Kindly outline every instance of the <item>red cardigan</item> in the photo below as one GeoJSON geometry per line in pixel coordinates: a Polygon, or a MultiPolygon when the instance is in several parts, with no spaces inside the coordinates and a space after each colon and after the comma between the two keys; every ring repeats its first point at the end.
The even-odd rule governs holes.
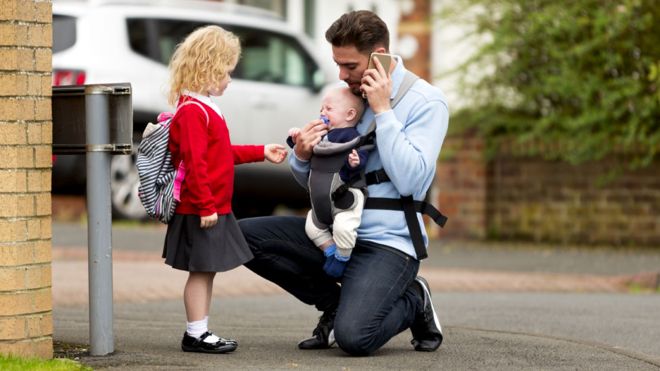
{"type": "Polygon", "coordinates": [[[176,209],[176,214],[193,214],[203,216],[209,216],[216,212],[220,215],[230,213],[234,181],[234,164],[264,161],[264,145],[231,145],[227,122],[211,108],[198,100],[187,96],[180,99],[179,104],[185,100],[193,100],[201,104],[205,109],[209,119],[207,127],[206,116],[197,104],[187,104],[179,109],[173,119],[170,129],[169,148],[172,154],[173,162],[176,168],[182,160],[185,168],[185,175],[181,190],[181,199],[176,209]]]}

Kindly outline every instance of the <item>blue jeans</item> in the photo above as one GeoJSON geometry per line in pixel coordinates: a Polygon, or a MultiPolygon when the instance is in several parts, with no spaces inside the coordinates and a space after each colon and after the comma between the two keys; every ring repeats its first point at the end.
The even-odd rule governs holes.
{"type": "Polygon", "coordinates": [[[254,255],[254,259],[244,265],[267,280],[274,282],[303,302],[314,306],[321,311],[337,309],[334,325],[336,341],[340,348],[352,355],[370,355],[393,337],[411,326],[416,314],[422,310],[423,300],[412,285],[419,268],[419,262],[415,259],[389,247],[367,241],[357,240],[340,285],[335,279],[326,275],[322,268],[325,261],[323,253],[307,237],[304,230],[305,219],[301,217],[275,216],[239,220],[239,224],[254,255]]]}

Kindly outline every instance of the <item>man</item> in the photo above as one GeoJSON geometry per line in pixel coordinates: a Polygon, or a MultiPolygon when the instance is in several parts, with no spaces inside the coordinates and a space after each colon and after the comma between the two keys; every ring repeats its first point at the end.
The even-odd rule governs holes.
{"type": "MultiPolygon", "coordinates": [[[[418,275],[419,261],[403,211],[365,208],[355,248],[346,266],[340,285],[322,269],[328,258],[318,250],[305,234],[303,217],[275,216],[241,220],[240,225],[255,257],[245,265],[261,276],[277,284],[303,302],[314,305],[323,313],[312,337],[299,343],[300,349],[318,349],[331,347],[335,340],[340,348],[351,355],[370,355],[399,333],[410,328],[413,336],[412,343],[416,351],[435,351],[442,343],[442,332],[431,299],[430,290],[426,281],[418,275]]],[[[368,11],[353,11],[343,15],[326,31],[326,38],[332,45],[333,58],[339,69],[339,76],[355,94],[365,96],[369,105],[357,129],[363,134],[375,118],[376,125],[375,149],[370,152],[366,172],[383,169],[389,179],[368,186],[368,197],[398,199],[403,196],[411,196],[416,200],[423,200],[433,180],[436,162],[448,125],[448,108],[443,94],[424,80],[417,79],[393,110],[391,99],[396,96],[407,72],[400,58],[396,56],[388,72],[376,61],[376,69],[367,69],[371,52],[387,53],[389,48],[389,33],[386,25],[377,15],[368,11]]],[[[314,120],[302,128],[290,162],[295,177],[302,185],[306,184],[313,147],[328,131],[322,120],[314,120]]],[[[417,223],[422,224],[421,215],[417,214],[417,223]]],[[[423,234],[423,243],[427,244],[428,238],[423,234]]]]}

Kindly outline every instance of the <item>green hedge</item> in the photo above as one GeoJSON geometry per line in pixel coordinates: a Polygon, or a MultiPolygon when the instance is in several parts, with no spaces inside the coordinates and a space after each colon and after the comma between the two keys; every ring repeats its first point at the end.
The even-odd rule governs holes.
{"type": "Polygon", "coordinates": [[[597,160],[614,153],[626,153],[626,167],[632,168],[651,164],[660,146],[660,5],[657,0],[586,0],[568,1],[546,0],[456,0],[441,15],[444,22],[459,23],[470,30],[465,41],[479,40],[478,52],[450,73],[458,75],[463,93],[469,100],[467,107],[453,114],[450,126],[455,129],[475,128],[486,138],[491,150],[496,150],[502,140],[514,138],[517,143],[533,143],[530,149],[539,148],[536,154],[573,163],[597,160]]]}

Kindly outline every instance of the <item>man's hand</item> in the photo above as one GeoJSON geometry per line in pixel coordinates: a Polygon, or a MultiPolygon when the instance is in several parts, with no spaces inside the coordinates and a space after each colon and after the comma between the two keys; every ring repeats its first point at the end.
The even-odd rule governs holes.
{"type": "Polygon", "coordinates": [[[264,146],[264,155],[265,159],[273,163],[278,164],[284,161],[287,155],[286,149],[283,145],[277,144],[268,144],[264,146]]]}
{"type": "Polygon", "coordinates": [[[288,134],[294,144],[296,144],[301,131],[301,129],[296,127],[294,127],[289,129],[288,134]]]}
{"type": "Polygon", "coordinates": [[[218,217],[216,212],[211,215],[207,216],[201,216],[200,226],[203,230],[204,229],[212,227],[217,224],[218,217]]]}
{"type": "Polygon", "coordinates": [[[366,97],[371,108],[375,114],[385,112],[391,109],[390,100],[392,89],[392,85],[391,78],[388,71],[385,71],[380,61],[376,58],[374,62],[376,69],[367,69],[364,73],[361,81],[362,83],[361,90],[366,97]]]}
{"type": "Polygon", "coordinates": [[[313,153],[313,148],[328,131],[327,126],[321,119],[317,119],[308,123],[301,129],[297,139],[296,140],[296,144],[294,150],[296,157],[301,160],[306,161],[310,159],[313,153]]]}
{"type": "Polygon", "coordinates": [[[354,148],[351,153],[348,156],[348,163],[351,168],[355,168],[359,166],[360,164],[360,158],[357,151],[354,148]]]}

